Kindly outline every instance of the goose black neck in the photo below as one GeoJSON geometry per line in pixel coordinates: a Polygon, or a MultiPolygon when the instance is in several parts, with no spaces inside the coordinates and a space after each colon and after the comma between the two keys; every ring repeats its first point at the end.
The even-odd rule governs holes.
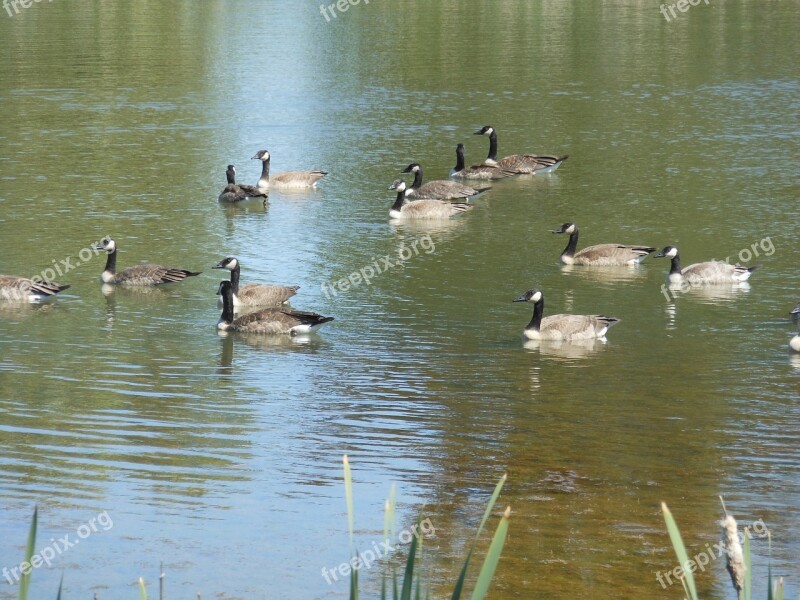
{"type": "Polygon", "coordinates": [[[111,273],[115,273],[116,267],[117,250],[115,248],[112,252],[108,253],[105,269],[105,271],[111,273]]]}
{"type": "Polygon", "coordinates": [[[492,131],[489,137],[490,142],[490,146],[489,153],[486,160],[497,161],[497,136],[495,131],[492,131]]]}
{"type": "Polygon", "coordinates": [[[223,305],[221,317],[221,320],[226,323],[232,323],[233,319],[233,292],[232,288],[228,288],[222,292],[222,299],[223,305]]]}
{"type": "Polygon", "coordinates": [[[227,169],[229,170],[226,170],[227,183],[230,185],[235,185],[235,175],[233,170],[231,169],[227,169]]]}
{"type": "Polygon", "coordinates": [[[233,294],[238,294],[239,289],[240,273],[240,267],[237,263],[237,265],[231,272],[231,276],[230,281],[233,294]]]}
{"type": "Polygon", "coordinates": [[[534,308],[533,315],[531,320],[526,328],[530,330],[539,331],[542,318],[543,314],[544,302],[543,298],[534,304],[534,308]]]}
{"type": "Polygon", "coordinates": [[[265,161],[262,161],[262,171],[260,179],[267,180],[269,179],[270,162],[269,159],[265,161]]]}
{"type": "Polygon", "coordinates": [[[579,233],[577,227],[570,235],[568,243],[565,249],[562,254],[562,256],[573,257],[576,251],[579,233]]]}
{"type": "Polygon", "coordinates": [[[395,201],[390,210],[400,211],[403,205],[405,197],[405,191],[398,191],[395,201]]]}
{"type": "Polygon", "coordinates": [[[465,164],[464,151],[463,147],[457,147],[456,152],[457,159],[455,169],[456,173],[462,171],[465,169],[465,164]]]}
{"type": "Polygon", "coordinates": [[[671,263],[670,274],[677,273],[681,273],[680,256],[677,252],[674,257],[671,258],[671,263]]]}
{"type": "Polygon", "coordinates": [[[423,172],[420,166],[415,172],[415,176],[414,181],[411,186],[411,189],[417,189],[422,186],[423,178],[423,172]]]}

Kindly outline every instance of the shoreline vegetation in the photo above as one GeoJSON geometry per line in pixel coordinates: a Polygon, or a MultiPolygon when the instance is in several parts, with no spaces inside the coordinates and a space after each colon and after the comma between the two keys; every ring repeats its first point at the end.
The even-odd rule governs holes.
{"type": "MultiPolygon", "coordinates": [[[[418,600],[431,598],[431,582],[421,569],[425,536],[435,536],[435,529],[430,521],[419,516],[414,525],[395,536],[396,502],[396,489],[393,485],[385,503],[383,541],[380,547],[373,543],[372,549],[359,551],[354,540],[355,520],[353,497],[352,473],[348,457],[343,455],[343,468],[350,551],[350,560],[333,569],[322,568],[322,573],[328,583],[338,581],[337,570],[343,578],[349,576],[349,600],[360,600],[361,574],[377,564],[381,565],[380,600],[418,600]],[[405,560],[394,560],[398,546],[391,543],[396,539],[408,548],[405,560]],[[398,579],[398,566],[403,576],[398,579]]],[[[674,517],[664,502],[661,507],[668,535],[680,566],[665,573],[657,572],[657,578],[664,590],[669,585],[681,583],[682,596],[689,600],[700,600],[694,575],[697,570],[703,572],[711,560],[725,556],[727,569],[739,600],[752,600],[752,571],[751,540],[753,532],[768,539],[770,559],[768,564],[766,600],[785,600],[784,578],[773,579],[771,564],[771,534],[761,519],[740,531],[734,516],[727,512],[724,502],[720,496],[724,516],[720,523],[722,530],[721,540],[715,547],[719,553],[715,555],[712,548],[697,553],[690,559],[674,517]]],[[[470,600],[482,600],[486,598],[499,561],[508,532],[511,510],[509,505],[503,512],[476,578],[470,600]]],[[[28,600],[32,572],[42,564],[35,553],[39,509],[35,506],[28,534],[24,558],[18,569],[18,600],[28,600]]],[[[453,588],[451,600],[466,598],[465,584],[473,554],[508,476],[502,475],[488,502],[479,526],[453,588]]],[[[139,600],[148,600],[147,587],[141,576],[138,580],[139,600]]],[[[164,600],[164,575],[162,566],[159,577],[158,598],[164,600]]],[[[62,600],[64,574],[62,574],[55,599],[62,600]]],[[[196,600],[203,600],[199,591],[196,600]]],[[[96,593],[93,600],[101,600],[96,593]]]]}

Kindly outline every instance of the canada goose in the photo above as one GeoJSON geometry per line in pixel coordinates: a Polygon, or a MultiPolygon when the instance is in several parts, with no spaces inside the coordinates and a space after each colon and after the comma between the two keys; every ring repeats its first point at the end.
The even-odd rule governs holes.
{"type": "Polygon", "coordinates": [[[40,278],[31,279],[22,277],[7,275],[0,275],[0,300],[15,302],[37,302],[52,297],[62,291],[68,289],[71,285],[64,285],[51,281],[45,281],[40,278]]]}
{"type": "Polygon", "coordinates": [[[405,182],[401,180],[395,180],[388,189],[397,191],[396,199],[389,212],[391,218],[396,219],[447,219],[455,215],[471,210],[475,206],[470,204],[461,202],[449,202],[441,200],[428,199],[407,201],[405,194],[406,188],[405,182]]]}
{"type": "Polygon", "coordinates": [[[496,165],[484,164],[473,165],[465,168],[464,147],[463,143],[459,143],[456,148],[456,165],[451,171],[450,176],[457,178],[483,180],[494,180],[508,177],[516,174],[514,171],[502,169],[496,165]]]}
{"type": "Polygon", "coordinates": [[[489,136],[490,142],[490,149],[487,158],[483,164],[500,166],[500,168],[512,171],[517,174],[548,173],[555,171],[568,157],[568,155],[560,156],[524,154],[511,155],[497,161],[497,137],[495,129],[491,126],[487,125],[475,133],[475,135],[485,135],[489,136]]]}
{"type": "Polygon", "coordinates": [[[212,268],[217,269],[228,269],[231,273],[231,279],[233,306],[249,306],[270,305],[277,306],[285,303],[298,292],[299,286],[281,286],[250,283],[240,286],[240,264],[237,258],[228,256],[212,268]]]}
{"type": "Polygon", "coordinates": [[[221,281],[217,293],[223,298],[223,307],[221,316],[217,326],[219,330],[278,335],[282,334],[295,335],[315,332],[324,324],[334,320],[333,317],[325,317],[316,313],[296,311],[282,308],[267,308],[243,315],[233,320],[233,288],[230,281],[221,281]]]}
{"type": "Polygon", "coordinates": [[[436,180],[423,184],[423,171],[419,163],[412,163],[400,173],[414,173],[414,181],[405,191],[406,197],[411,200],[431,199],[440,200],[468,198],[473,197],[481,193],[480,191],[473,188],[457,182],[446,180],[436,180]]]}
{"type": "Polygon", "coordinates": [[[105,250],[108,254],[106,265],[101,277],[102,283],[133,286],[151,286],[180,281],[187,277],[199,275],[201,272],[192,272],[187,270],[151,264],[138,265],[116,272],[117,245],[112,238],[104,238],[94,249],[99,250],[105,250]]]}
{"type": "Polygon", "coordinates": [[[231,164],[227,166],[226,174],[227,180],[227,184],[217,199],[221,202],[237,202],[245,200],[249,198],[258,197],[267,198],[268,194],[254,186],[244,185],[239,185],[235,183],[235,166],[231,164]]]}
{"type": "Polygon", "coordinates": [[[681,269],[679,250],[673,246],[667,246],[654,257],[659,258],[666,257],[671,258],[671,267],[666,279],[668,285],[677,285],[685,282],[691,285],[708,285],[745,282],[759,265],[749,267],[734,265],[721,261],[710,261],[693,264],[681,269]]]}
{"type": "MultiPolygon", "coordinates": [[[[792,351],[800,353],[800,332],[791,338],[789,343],[789,347],[792,351]]],[[[790,314],[794,320],[800,319],[800,301],[790,312],[790,314]]]]}
{"type": "Polygon", "coordinates": [[[609,266],[636,265],[657,248],[633,245],[605,244],[593,245],[576,252],[579,230],[575,223],[566,223],[556,230],[551,231],[555,234],[569,234],[569,241],[560,258],[561,262],[566,265],[603,266],[609,266]]]}
{"type": "Polygon", "coordinates": [[[266,150],[261,150],[251,158],[260,160],[262,163],[262,173],[257,185],[259,189],[266,189],[271,186],[282,188],[312,188],[316,187],[318,181],[328,173],[320,170],[308,171],[291,171],[278,174],[270,177],[269,173],[270,167],[270,153],[266,150]]]}
{"type": "Polygon", "coordinates": [[[616,318],[599,315],[576,315],[564,314],[554,315],[542,318],[544,306],[543,295],[539,289],[530,289],[513,302],[529,302],[534,304],[534,310],[532,319],[523,331],[523,337],[532,340],[573,340],[597,338],[603,338],[608,329],[620,321],[616,318]]]}

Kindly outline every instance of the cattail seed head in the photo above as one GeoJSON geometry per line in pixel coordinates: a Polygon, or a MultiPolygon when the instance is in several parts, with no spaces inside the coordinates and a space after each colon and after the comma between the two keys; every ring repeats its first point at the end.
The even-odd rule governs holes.
{"type": "Polygon", "coordinates": [[[726,565],[734,587],[738,593],[743,589],[746,570],[742,548],[739,538],[737,524],[735,518],[731,515],[728,515],[721,521],[723,546],[726,553],[726,565]]]}

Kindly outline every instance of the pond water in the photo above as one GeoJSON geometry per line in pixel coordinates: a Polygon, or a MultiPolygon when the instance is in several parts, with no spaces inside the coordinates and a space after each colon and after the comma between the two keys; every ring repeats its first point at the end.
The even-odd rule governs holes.
{"type": "MultiPolygon", "coordinates": [[[[681,597],[677,585],[665,592],[656,576],[677,566],[658,507],[670,505],[692,555],[717,542],[721,494],[741,525],[764,522],[773,531],[772,568],[798,593],[800,541],[800,360],[787,352],[798,288],[798,3],[704,2],[667,20],[654,2],[371,1],[323,12],[315,2],[55,1],[0,13],[5,60],[0,62],[0,272],[30,276],[60,265],[71,288],[45,306],[0,305],[0,568],[20,564],[33,506],[39,506],[39,544],[60,552],[33,576],[34,597],[54,596],[63,571],[66,597],[132,598],[141,575],[154,595],[161,562],[171,598],[344,598],[348,584],[321,576],[350,557],[340,457],[349,454],[354,473],[357,545],[366,549],[382,538],[384,498],[398,484],[398,529],[423,516],[437,531],[425,544],[437,598],[449,591],[496,481],[509,474],[498,508],[512,507],[510,533],[492,589],[491,598],[681,597]],[[524,152],[571,155],[556,174],[497,182],[470,213],[446,223],[392,225],[390,184],[412,160],[422,163],[427,179],[445,178],[463,141],[469,163],[484,158],[489,140],[471,134],[486,123],[497,127],[501,155],[524,152]],[[243,280],[301,285],[291,306],[336,317],[318,336],[301,341],[218,335],[215,291],[223,273],[210,268],[228,254],[240,257],[243,280]],[[667,262],[649,258],[637,269],[563,269],[557,260],[567,240],[549,231],[571,220],[581,227],[579,246],[608,242],[679,247],[685,264],[715,258],[761,265],[747,287],[663,293],[667,262]],[[547,312],[606,313],[621,319],[603,344],[525,347],[519,338],[532,307],[511,301],[532,286],[544,290],[547,312]],[[249,157],[264,147],[272,153],[273,171],[320,168],[330,172],[315,192],[271,193],[267,203],[220,206],[226,164],[236,163],[240,183],[256,183],[260,165],[249,157]],[[118,242],[120,268],[149,261],[203,271],[202,275],[163,289],[101,291],[103,258],[86,249],[108,234],[118,242]],[[380,274],[345,291],[336,283],[378,261],[380,274]]],[[[698,578],[703,598],[734,598],[722,560],[715,560],[698,578]]],[[[767,543],[759,537],[753,544],[757,596],[766,588],[767,543]]],[[[378,567],[361,575],[366,591],[378,589],[378,567]]],[[[0,578],[0,598],[16,598],[17,588],[0,578]]]]}

